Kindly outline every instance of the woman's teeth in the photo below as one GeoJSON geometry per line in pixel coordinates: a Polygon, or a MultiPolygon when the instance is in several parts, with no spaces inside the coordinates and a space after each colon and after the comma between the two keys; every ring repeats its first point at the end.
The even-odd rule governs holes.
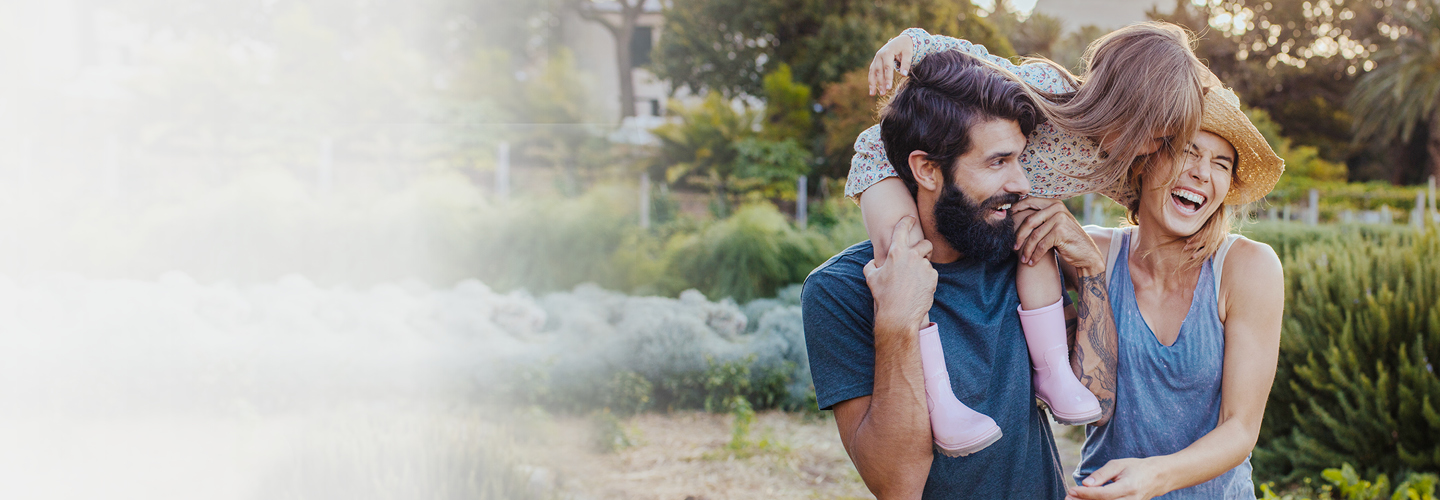
{"type": "Polygon", "coordinates": [[[1172,190],[1171,194],[1179,203],[1192,211],[1198,211],[1204,204],[1206,200],[1204,196],[1194,192],[1177,188],[1172,190]]]}

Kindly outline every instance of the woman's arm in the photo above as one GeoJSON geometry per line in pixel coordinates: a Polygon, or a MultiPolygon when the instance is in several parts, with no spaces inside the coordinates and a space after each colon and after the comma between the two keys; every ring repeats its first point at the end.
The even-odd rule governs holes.
{"type": "Polygon", "coordinates": [[[1252,450],[1258,438],[1266,402],[1275,376],[1283,311],[1284,283],[1281,263],[1270,246],[1240,239],[1231,249],[1224,267],[1222,303],[1225,343],[1220,415],[1216,428],[1184,449],[1174,454],[1140,459],[1113,460],[1090,475],[1081,486],[1072,488],[1067,498],[1084,499],[1149,498],[1205,482],[1239,465],[1252,450]]]}

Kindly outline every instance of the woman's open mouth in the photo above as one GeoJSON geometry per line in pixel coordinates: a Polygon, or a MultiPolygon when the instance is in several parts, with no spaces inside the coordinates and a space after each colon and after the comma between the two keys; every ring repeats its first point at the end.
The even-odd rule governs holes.
{"type": "Polygon", "coordinates": [[[1172,202],[1181,213],[1185,215],[1192,215],[1200,212],[1207,199],[1204,195],[1197,192],[1182,188],[1174,188],[1170,194],[1172,202]]]}

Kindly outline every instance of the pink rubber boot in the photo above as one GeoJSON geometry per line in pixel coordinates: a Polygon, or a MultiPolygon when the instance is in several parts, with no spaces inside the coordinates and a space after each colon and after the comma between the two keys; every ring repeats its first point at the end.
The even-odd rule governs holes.
{"type": "Polygon", "coordinates": [[[1002,435],[1001,430],[992,419],[969,408],[957,399],[952,388],[936,323],[931,323],[919,332],[919,341],[932,434],[936,448],[943,454],[950,457],[965,456],[976,452],[998,441],[1002,435]]]}
{"type": "Polygon", "coordinates": [[[1062,301],[1030,312],[1020,308],[1019,313],[1034,371],[1033,378],[1036,394],[1050,409],[1056,421],[1066,425],[1082,425],[1097,421],[1102,414],[1097,398],[1077,380],[1071,368],[1066,338],[1066,327],[1062,301]]]}

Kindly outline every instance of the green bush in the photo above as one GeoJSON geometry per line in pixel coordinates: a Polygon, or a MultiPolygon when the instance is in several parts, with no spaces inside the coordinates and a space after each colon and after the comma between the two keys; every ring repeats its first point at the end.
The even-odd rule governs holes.
{"type": "Polygon", "coordinates": [[[1277,374],[1254,459],[1257,475],[1288,482],[1319,474],[1328,464],[1355,463],[1368,475],[1440,469],[1440,381],[1432,370],[1431,359],[1440,359],[1440,258],[1440,234],[1405,232],[1360,234],[1344,229],[1285,252],[1286,308],[1277,374]]]}
{"type": "Polygon", "coordinates": [[[728,297],[745,301],[771,296],[780,288],[790,284],[802,282],[809,272],[831,255],[829,242],[816,234],[797,231],[772,205],[749,205],[728,219],[712,226],[701,233],[683,236],[672,242],[670,270],[688,284],[715,298],[728,297]]]}
{"type": "Polygon", "coordinates": [[[1261,493],[1260,500],[1433,500],[1437,482],[1440,478],[1433,474],[1422,474],[1412,473],[1391,491],[1387,474],[1381,474],[1373,481],[1362,479],[1350,464],[1346,463],[1340,468],[1331,468],[1323,471],[1322,476],[1327,483],[1316,490],[1308,479],[1303,484],[1289,488],[1278,494],[1273,489],[1274,483],[1265,483],[1260,486],[1261,493]]]}

